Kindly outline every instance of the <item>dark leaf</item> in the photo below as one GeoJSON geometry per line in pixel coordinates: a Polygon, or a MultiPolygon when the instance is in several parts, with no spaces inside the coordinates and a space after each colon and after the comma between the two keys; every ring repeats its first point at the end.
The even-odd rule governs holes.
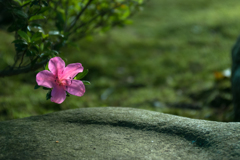
{"type": "Polygon", "coordinates": [[[24,40],[17,39],[19,40],[15,40],[11,43],[19,44],[23,44],[27,45],[28,43],[24,40]]]}
{"type": "Polygon", "coordinates": [[[48,4],[47,1],[42,1],[42,2],[47,8],[48,4]]]}
{"type": "Polygon", "coordinates": [[[51,7],[42,7],[40,11],[39,10],[38,14],[43,13],[49,9],[51,7]]]}
{"type": "Polygon", "coordinates": [[[8,27],[7,31],[10,32],[12,32],[18,29],[17,25],[14,23],[12,25],[8,27]]]}
{"type": "Polygon", "coordinates": [[[46,95],[46,100],[49,100],[51,97],[51,91],[50,89],[46,95]]]}
{"type": "Polygon", "coordinates": [[[32,36],[31,40],[34,41],[36,41],[41,40],[42,36],[42,32],[37,32],[32,36]]]}
{"type": "Polygon", "coordinates": [[[39,4],[38,0],[36,0],[32,2],[30,6],[31,7],[34,5],[38,5],[39,4]]]}
{"type": "Polygon", "coordinates": [[[13,9],[12,12],[16,15],[21,18],[23,18],[27,19],[28,17],[28,15],[24,12],[21,10],[13,9]]]}
{"type": "Polygon", "coordinates": [[[66,96],[69,97],[70,97],[70,95],[67,91],[66,93],[66,96]]]}
{"type": "Polygon", "coordinates": [[[34,88],[35,89],[37,89],[41,87],[42,86],[40,86],[36,84],[34,88]]]}
{"type": "Polygon", "coordinates": [[[51,90],[51,88],[49,88],[43,87],[44,90],[51,90]]]}
{"type": "Polygon", "coordinates": [[[38,46],[31,46],[31,50],[36,52],[37,54],[39,51],[38,46]]]}
{"type": "Polygon", "coordinates": [[[35,64],[38,59],[36,58],[32,61],[31,62],[31,66],[34,66],[35,64]]]}
{"type": "Polygon", "coordinates": [[[27,56],[32,56],[33,54],[34,53],[30,50],[27,50],[26,53],[27,56]]]}
{"type": "Polygon", "coordinates": [[[30,42],[30,37],[27,35],[28,34],[23,31],[19,30],[18,33],[21,37],[22,38],[26,40],[28,42],[30,42]]]}
{"type": "Polygon", "coordinates": [[[62,31],[65,23],[65,21],[64,21],[62,13],[58,12],[57,13],[55,25],[59,31],[62,31]]]}

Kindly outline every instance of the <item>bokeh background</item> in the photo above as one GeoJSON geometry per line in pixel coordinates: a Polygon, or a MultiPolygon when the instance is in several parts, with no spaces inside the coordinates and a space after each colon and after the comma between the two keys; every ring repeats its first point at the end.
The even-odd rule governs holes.
{"type": "MultiPolygon", "coordinates": [[[[28,73],[15,76],[0,78],[0,121],[37,115],[68,109],[94,107],[131,107],[173,114],[187,117],[219,121],[232,121],[233,115],[233,108],[231,100],[231,94],[229,76],[228,72],[221,72],[227,69],[231,68],[231,49],[235,42],[240,32],[240,0],[150,0],[144,7],[142,11],[135,14],[132,18],[132,24],[122,28],[115,28],[106,33],[84,38],[80,40],[73,45],[66,46],[61,52],[61,56],[65,58],[67,64],[77,62],[81,62],[85,69],[89,69],[89,73],[84,79],[90,81],[91,85],[86,87],[86,94],[82,97],[70,96],[60,105],[51,102],[50,100],[46,101],[46,95],[47,91],[42,89],[34,90],[36,72],[28,73]]],[[[14,38],[13,34],[1,28],[0,33],[0,68],[5,65],[13,63],[14,49],[12,42],[14,38]]]]}

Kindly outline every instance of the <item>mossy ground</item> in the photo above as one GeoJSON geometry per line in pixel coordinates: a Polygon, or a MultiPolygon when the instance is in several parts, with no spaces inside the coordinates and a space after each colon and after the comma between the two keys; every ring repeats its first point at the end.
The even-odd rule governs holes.
{"type": "MultiPolygon", "coordinates": [[[[47,91],[39,89],[34,91],[36,73],[31,73],[9,77],[0,78],[0,120],[19,118],[73,108],[116,106],[133,107],[168,113],[194,118],[206,119],[222,121],[227,121],[231,120],[232,114],[232,105],[221,108],[209,108],[204,99],[194,100],[188,95],[200,93],[203,90],[211,90],[216,85],[214,79],[214,72],[223,70],[231,67],[231,49],[239,34],[240,30],[239,12],[240,8],[240,1],[232,0],[197,0],[193,1],[187,0],[152,0],[147,3],[142,12],[136,14],[133,18],[133,24],[122,28],[115,28],[105,34],[96,35],[91,38],[83,39],[76,43],[78,47],[69,46],[63,49],[61,55],[66,58],[67,63],[79,62],[83,64],[84,68],[89,69],[89,74],[84,78],[93,84],[86,87],[86,94],[82,97],[69,96],[60,106],[44,99],[47,91]],[[184,106],[179,108],[173,107],[168,107],[172,104],[184,104],[200,106],[200,109],[186,109],[184,106]]],[[[0,53],[1,61],[0,67],[13,62],[14,49],[11,43],[13,36],[4,31],[0,31],[0,53]]],[[[226,86],[231,86],[228,81],[226,86]]]]}

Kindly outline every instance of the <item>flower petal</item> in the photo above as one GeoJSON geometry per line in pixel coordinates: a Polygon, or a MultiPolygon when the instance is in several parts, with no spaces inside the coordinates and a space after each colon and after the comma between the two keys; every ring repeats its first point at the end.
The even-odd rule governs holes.
{"type": "Polygon", "coordinates": [[[60,73],[61,75],[65,67],[65,62],[59,57],[53,57],[55,58],[51,58],[49,61],[48,67],[51,72],[56,76],[58,76],[60,73]]]}
{"type": "Polygon", "coordinates": [[[40,72],[36,75],[36,81],[39,86],[43,86],[49,88],[53,88],[54,84],[54,80],[55,80],[54,76],[51,72],[47,70],[44,70],[40,72]]]}
{"type": "Polygon", "coordinates": [[[83,72],[83,69],[85,68],[83,68],[81,63],[74,63],[67,65],[63,72],[64,73],[60,76],[61,78],[62,79],[73,79],[79,72],[83,72]]]}
{"type": "Polygon", "coordinates": [[[72,81],[71,85],[67,86],[66,87],[66,91],[71,94],[77,96],[83,96],[83,95],[85,92],[85,87],[82,81],[78,80],[72,80],[72,81]]]}
{"type": "Polygon", "coordinates": [[[62,86],[55,85],[52,91],[51,90],[51,94],[52,98],[51,96],[51,101],[56,103],[61,104],[66,98],[66,92],[62,86]]]}

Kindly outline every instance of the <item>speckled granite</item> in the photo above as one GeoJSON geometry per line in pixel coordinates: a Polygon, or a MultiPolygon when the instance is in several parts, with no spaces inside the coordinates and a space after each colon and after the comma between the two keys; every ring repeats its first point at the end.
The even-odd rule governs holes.
{"type": "Polygon", "coordinates": [[[130,159],[154,159],[159,160],[164,159],[170,159],[174,160],[181,159],[186,160],[209,159],[217,160],[224,159],[231,160],[240,159],[240,123],[225,123],[191,119],[155,112],[137,109],[127,108],[110,107],[106,108],[87,108],[63,111],[49,114],[8,121],[0,122],[0,160],[17,159],[22,160],[35,159],[67,160],[78,159],[109,159],[116,160],[121,159],[125,160],[130,159]]]}

